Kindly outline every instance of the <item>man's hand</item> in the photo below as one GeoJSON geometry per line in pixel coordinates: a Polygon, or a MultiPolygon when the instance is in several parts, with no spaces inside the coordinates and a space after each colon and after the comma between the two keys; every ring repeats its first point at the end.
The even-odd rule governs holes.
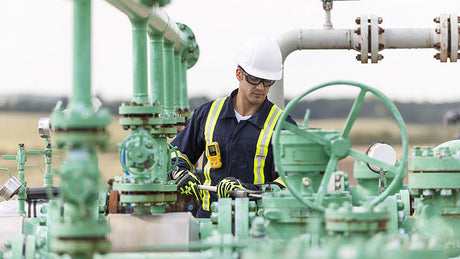
{"type": "Polygon", "coordinates": [[[229,198],[230,196],[231,191],[237,188],[240,189],[246,189],[246,185],[240,180],[236,178],[232,177],[228,177],[223,179],[222,179],[217,186],[217,193],[219,198],[229,198]]]}
{"type": "Polygon", "coordinates": [[[177,186],[177,189],[180,194],[190,195],[194,195],[200,202],[202,199],[202,190],[200,190],[197,186],[201,184],[200,181],[196,175],[187,170],[180,170],[174,173],[173,174],[173,179],[174,179],[177,186]]]}

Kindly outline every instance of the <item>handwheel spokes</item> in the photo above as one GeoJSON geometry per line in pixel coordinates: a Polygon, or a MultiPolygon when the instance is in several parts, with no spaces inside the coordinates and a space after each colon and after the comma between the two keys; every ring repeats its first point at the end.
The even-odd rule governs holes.
{"type": "Polygon", "coordinates": [[[329,183],[330,178],[333,172],[337,170],[338,158],[333,154],[332,154],[328,162],[325,173],[324,174],[319,187],[317,197],[315,201],[315,205],[321,208],[324,197],[327,192],[327,187],[329,183]]]}
{"type": "Polygon", "coordinates": [[[401,115],[394,104],[384,95],[377,90],[356,82],[340,81],[336,81],[319,85],[310,89],[297,98],[291,101],[280,116],[278,124],[273,134],[273,151],[275,164],[279,165],[278,172],[285,183],[287,188],[296,199],[304,205],[314,210],[324,212],[326,208],[322,205],[327,193],[327,188],[331,175],[337,168],[338,161],[348,156],[351,156],[366,163],[374,165],[382,169],[395,174],[395,178],[391,182],[386,190],[368,203],[371,208],[382,201],[393,191],[397,188],[398,181],[402,179],[404,175],[407,158],[407,145],[408,141],[407,132],[404,122],[401,115]],[[401,136],[403,156],[400,162],[395,165],[391,165],[351,149],[351,143],[348,137],[360,111],[364,99],[367,92],[370,92],[378,98],[390,111],[395,118],[401,132],[401,136]],[[340,84],[354,86],[360,88],[361,90],[350,111],[342,132],[339,137],[335,134],[324,135],[325,131],[321,131],[313,129],[298,128],[286,122],[285,121],[290,112],[299,101],[307,95],[322,88],[340,84]],[[285,129],[300,137],[304,137],[319,144],[324,146],[326,152],[330,157],[323,176],[316,198],[312,201],[301,193],[290,183],[282,166],[281,153],[282,155],[282,145],[280,141],[281,132],[285,129]]]}
{"type": "Polygon", "coordinates": [[[366,163],[374,165],[386,171],[390,171],[395,172],[397,168],[396,166],[388,164],[379,160],[377,160],[359,152],[353,150],[349,150],[348,154],[353,157],[366,163]]]}
{"type": "Polygon", "coordinates": [[[361,89],[360,93],[359,94],[352,107],[346,122],[345,127],[342,134],[342,137],[347,138],[355,121],[360,110],[366,93],[367,93],[367,89],[361,89]]]}

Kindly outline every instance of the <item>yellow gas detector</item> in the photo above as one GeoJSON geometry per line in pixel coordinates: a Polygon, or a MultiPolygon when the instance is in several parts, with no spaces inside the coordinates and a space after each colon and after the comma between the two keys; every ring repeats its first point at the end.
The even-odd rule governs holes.
{"type": "Polygon", "coordinates": [[[222,166],[220,151],[219,147],[218,142],[211,142],[206,145],[206,156],[211,166],[211,168],[216,169],[221,168],[222,166]]]}

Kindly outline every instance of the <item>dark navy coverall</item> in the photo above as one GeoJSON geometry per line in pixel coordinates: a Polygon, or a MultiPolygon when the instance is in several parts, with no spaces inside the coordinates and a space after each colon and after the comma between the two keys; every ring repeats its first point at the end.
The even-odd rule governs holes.
{"type": "MultiPolygon", "coordinates": [[[[256,152],[256,148],[259,136],[270,110],[274,104],[266,99],[258,111],[247,120],[241,120],[238,124],[232,103],[232,99],[237,93],[239,89],[235,89],[231,94],[224,102],[213,132],[213,141],[218,142],[221,154],[222,167],[217,169],[210,169],[211,186],[216,186],[220,181],[226,177],[234,177],[239,179],[246,184],[248,189],[258,190],[259,186],[254,184],[254,159],[256,152]]],[[[206,145],[204,133],[206,120],[211,106],[213,102],[209,102],[197,107],[189,123],[184,129],[171,143],[173,146],[177,146],[180,153],[185,154],[191,164],[195,165],[205,149],[206,145]]],[[[263,184],[274,183],[280,185],[275,180],[279,177],[274,168],[272,146],[270,142],[263,172],[265,178],[263,184]]],[[[203,199],[203,203],[198,212],[196,217],[210,217],[210,207],[203,199]]],[[[186,160],[179,156],[178,166],[183,169],[192,170],[186,160]]],[[[210,192],[211,197],[207,199],[209,203],[217,201],[217,197],[216,193],[210,192]]],[[[295,121],[288,115],[286,121],[296,125],[295,121]]],[[[206,156],[203,156],[203,168],[207,161],[206,156]]]]}

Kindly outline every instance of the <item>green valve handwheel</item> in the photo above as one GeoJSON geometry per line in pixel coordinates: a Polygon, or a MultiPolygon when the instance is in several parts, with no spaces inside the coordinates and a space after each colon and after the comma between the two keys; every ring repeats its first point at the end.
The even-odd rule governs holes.
{"type": "Polygon", "coordinates": [[[373,88],[359,83],[347,81],[332,81],[334,82],[325,83],[312,88],[290,102],[281,115],[273,135],[273,147],[274,159],[279,175],[282,178],[291,194],[299,200],[303,204],[313,209],[320,211],[324,211],[323,200],[327,190],[327,186],[332,173],[337,170],[338,161],[349,156],[354,158],[379,167],[388,172],[394,173],[395,177],[385,191],[364,206],[373,207],[385,199],[393,190],[404,176],[406,167],[408,151],[408,139],[406,127],[401,115],[394,104],[381,92],[373,88]],[[361,108],[364,98],[367,93],[371,93],[379,99],[389,110],[394,118],[400,130],[402,147],[402,158],[400,162],[395,165],[390,165],[363,154],[352,149],[351,142],[348,137],[354,123],[361,108]],[[294,106],[304,97],[309,94],[323,88],[336,85],[347,85],[361,89],[350,111],[344,128],[337,138],[327,138],[313,130],[300,128],[284,121],[294,106]],[[313,202],[303,197],[286,176],[286,172],[282,167],[282,146],[280,139],[282,136],[282,130],[287,130],[298,136],[307,138],[321,145],[330,157],[316,197],[313,202]]]}

